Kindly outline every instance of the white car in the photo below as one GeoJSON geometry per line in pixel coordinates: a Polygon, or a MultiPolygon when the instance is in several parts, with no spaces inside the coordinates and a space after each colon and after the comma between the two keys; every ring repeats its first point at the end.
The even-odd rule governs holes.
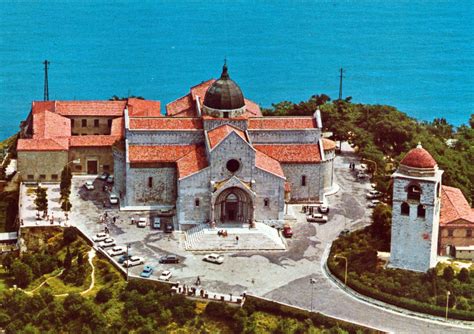
{"type": "Polygon", "coordinates": [[[326,205],[322,205],[318,207],[318,211],[321,213],[328,213],[329,211],[329,207],[326,205]]]}
{"type": "Polygon", "coordinates": [[[159,276],[159,280],[162,280],[167,281],[172,277],[172,273],[169,271],[163,271],[161,275],[159,276]]]}
{"type": "Polygon", "coordinates": [[[222,255],[212,253],[205,256],[203,260],[209,262],[218,264],[222,264],[224,261],[224,256],[222,255]]]}
{"type": "Polygon", "coordinates": [[[125,254],[127,251],[126,247],[122,246],[114,246],[113,248],[107,251],[107,252],[110,256],[114,256],[121,255],[125,254]]]}
{"type": "Polygon", "coordinates": [[[135,256],[131,256],[129,260],[124,261],[124,264],[123,262],[124,267],[130,267],[142,264],[144,263],[144,259],[141,257],[135,256]]]}
{"type": "Polygon", "coordinates": [[[104,248],[115,246],[116,244],[114,239],[109,237],[110,238],[107,238],[101,242],[99,243],[99,247],[104,248]]]}
{"type": "Polygon", "coordinates": [[[147,226],[147,219],[143,217],[139,218],[139,219],[137,223],[137,227],[141,227],[143,228],[147,226]]]}
{"type": "Polygon", "coordinates": [[[374,190],[369,191],[366,195],[366,198],[369,199],[373,199],[381,197],[383,194],[381,192],[374,190]]]}
{"type": "Polygon", "coordinates": [[[105,172],[99,176],[100,181],[101,180],[106,181],[109,175],[109,174],[105,172]]]}
{"type": "Polygon", "coordinates": [[[325,215],[317,213],[315,213],[312,215],[307,217],[307,222],[312,222],[321,223],[323,224],[327,222],[328,221],[328,217],[325,215]]]}
{"type": "Polygon", "coordinates": [[[109,175],[107,178],[106,182],[111,184],[114,183],[114,177],[113,175],[109,175]]]}
{"type": "Polygon", "coordinates": [[[379,204],[382,202],[379,200],[372,200],[368,205],[369,208],[374,208],[379,204]]]}
{"type": "Polygon", "coordinates": [[[88,190],[94,190],[95,188],[93,182],[94,181],[86,181],[84,185],[84,187],[88,190]]]}
{"type": "Polygon", "coordinates": [[[110,204],[114,204],[112,205],[118,204],[119,200],[119,197],[115,194],[111,193],[109,196],[109,200],[110,204]]]}
{"type": "Polygon", "coordinates": [[[109,238],[109,234],[105,233],[99,233],[97,234],[92,238],[94,242],[99,242],[103,241],[108,238],[109,238]]]}

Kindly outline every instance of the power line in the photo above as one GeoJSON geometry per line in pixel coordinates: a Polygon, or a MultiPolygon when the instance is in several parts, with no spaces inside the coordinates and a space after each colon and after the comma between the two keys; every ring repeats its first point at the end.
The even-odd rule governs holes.
{"type": "Polygon", "coordinates": [[[342,67],[341,69],[340,67],[340,76],[339,93],[339,100],[342,100],[342,92],[343,76],[344,78],[343,73],[345,72],[342,67]]]}

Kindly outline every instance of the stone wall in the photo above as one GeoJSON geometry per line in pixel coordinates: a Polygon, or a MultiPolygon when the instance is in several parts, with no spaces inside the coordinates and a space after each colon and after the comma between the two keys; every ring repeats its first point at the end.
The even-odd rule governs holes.
{"type": "Polygon", "coordinates": [[[18,171],[23,182],[24,181],[35,181],[60,182],[61,172],[68,162],[68,151],[39,151],[35,152],[31,151],[18,151],[18,171]]]}
{"type": "Polygon", "coordinates": [[[199,144],[204,143],[204,131],[200,130],[192,130],[188,131],[184,130],[176,131],[162,131],[164,130],[156,131],[131,131],[127,130],[127,134],[126,137],[129,143],[129,144],[152,145],[180,145],[199,144]]]}
{"type": "Polygon", "coordinates": [[[178,181],[177,215],[179,224],[195,224],[207,222],[210,218],[211,198],[209,175],[210,170],[208,168],[197,173],[178,181]],[[196,199],[199,199],[199,206],[196,206],[196,199]]]}
{"type": "Polygon", "coordinates": [[[126,175],[126,206],[164,206],[175,205],[177,194],[177,175],[175,166],[165,166],[157,168],[132,168],[127,164],[126,175]],[[152,177],[152,186],[149,188],[149,178],[152,177]]]}
{"type": "Polygon", "coordinates": [[[121,200],[126,193],[126,188],[125,165],[125,152],[121,151],[117,149],[113,149],[114,167],[114,180],[115,178],[114,186],[114,192],[119,195],[121,198],[121,200]]]}
{"type": "Polygon", "coordinates": [[[284,184],[285,180],[267,172],[257,169],[254,175],[255,183],[252,188],[257,194],[254,205],[255,210],[254,215],[255,220],[276,220],[283,221],[284,217],[284,184]],[[265,199],[268,199],[268,206],[265,206],[265,199]]]}
{"type": "Polygon", "coordinates": [[[320,186],[322,174],[321,173],[321,164],[282,164],[281,165],[288,182],[291,184],[291,202],[297,202],[316,201],[320,200],[321,192],[322,190],[320,186]],[[306,175],[306,186],[302,186],[302,176],[306,175]]]}
{"type": "Polygon", "coordinates": [[[253,144],[275,144],[296,143],[300,144],[307,143],[315,144],[319,141],[321,134],[320,129],[309,129],[307,130],[249,130],[249,134],[251,138],[253,144]]]}
{"type": "Polygon", "coordinates": [[[222,125],[227,124],[231,125],[244,131],[247,130],[247,120],[239,120],[222,118],[219,118],[215,119],[209,119],[205,120],[203,124],[206,131],[209,131],[222,125]]]}
{"type": "MultiPolygon", "coordinates": [[[[440,227],[439,245],[438,252],[441,255],[447,255],[447,246],[470,246],[474,245],[474,224],[470,224],[473,226],[468,227],[444,226],[440,227]],[[468,236],[469,230],[471,231],[471,236],[468,236]],[[450,237],[449,232],[451,230],[452,235],[450,237]]],[[[460,221],[457,223],[463,224],[467,224],[467,221],[460,221]]]]}
{"type": "Polygon", "coordinates": [[[71,147],[69,153],[69,161],[80,159],[80,164],[73,164],[72,170],[74,174],[88,174],[87,165],[87,161],[97,161],[97,171],[99,175],[103,172],[107,172],[112,174],[114,171],[114,160],[111,147],[71,147]]]}
{"type": "Polygon", "coordinates": [[[393,190],[392,226],[391,235],[391,251],[390,266],[398,268],[416,271],[425,272],[430,268],[436,266],[437,256],[437,249],[439,225],[439,215],[440,203],[439,198],[436,194],[436,182],[431,182],[424,180],[417,181],[421,189],[422,193],[419,201],[411,200],[407,200],[407,187],[413,180],[398,177],[394,177],[393,190]],[[426,213],[424,218],[417,216],[417,208],[419,204],[425,205],[426,209],[426,213]],[[410,208],[409,215],[401,215],[401,206],[403,202],[408,203],[410,208]]]}
{"type": "Polygon", "coordinates": [[[321,183],[320,192],[320,196],[322,196],[322,193],[328,191],[332,188],[334,180],[333,167],[334,160],[333,159],[329,159],[320,163],[320,170],[321,180],[320,185],[321,183]]]}
{"type": "Polygon", "coordinates": [[[110,135],[111,130],[111,126],[109,124],[115,117],[93,117],[82,116],[78,117],[67,117],[71,119],[71,135],[110,135]],[[82,127],[82,123],[84,119],[87,123],[86,127],[82,127]],[[95,121],[98,121],[98,126],[95,126],[95,121]]]}

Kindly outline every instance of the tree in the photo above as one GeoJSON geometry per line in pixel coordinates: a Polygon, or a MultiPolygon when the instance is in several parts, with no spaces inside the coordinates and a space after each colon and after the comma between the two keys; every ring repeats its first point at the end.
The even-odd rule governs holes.
{"type": "Polygon", "coordinates": [[[459,281],[465,283],[469,283],[470,281],[470,274],[469,269],[465,268],[462,268],[459,273],[457,277],[459,281]]]}
{"type": "Polygon", "coordinates": [[[72,264],[72,254],[70,252],[69,245],[67,248],[67,251],[64,259],[63,266],[66,270],[66,271],[70,269],[72,264]]]}
{"type": "Polygon", "coordinates": [[[21,288],[26,288],[31,282],[33,277],[33,273],[30,267],[27,265],[17,260],[12,264],[11,268],[11,272],[14,277],[14,281],[17,286],[21,288]]]}
{"type": "Polygon", "coordinates": [[[75,241],[77,238],[77,231],[75,227],[68,227],[63,230],[63,240],[66,245],[68,245],[75,241]]]}
{"type": "Polygon", "coordinates": [[[77,262],[79,266],[82,266],[84,263],[84,259],[83,254],[80,250],[78,253],[77,262]]]}
{"type": "Polygon", "coordinates": [[[98,303],[105,303],[110,300],[113,296],[113,295],[112,291],[108,288],[103,288],[99,290],[95,298],[95,301],[98,303]]]}
{"type": "Polygon", "coordinates": [[[65,200],[64,198],[61,204],[61,208],[65,213],[66,211],[66,213],[70,211],[72,207],[72,205],[69,200],[69,198],[65,198],[65,200]]]}
{"type": "Polygon", "coordinates": [[[389,206],[382,204],[378,204],[374,209],[372,214],[372,218],[373,222],[371,227],[373,232],[377,239],[379,239],[383,242],[381,246],[381,250],[386,251],[390,250],[391,230],[391,210],[389,206]]]}
{"type": "Polygon", "coordinates": [[[448,282],[452,281],[454,278],[454,271],[452,267],[449,266],[445,268],[443,272],[443,278],[448,282]]]}
{"type": "Polygon", "coordinates": [[[48,209],[48,202],[46,189],[39,186],[38,186],[36,190],[36,197],[34,201],[35,207],[36,205],[36,210],[40,212],[42,211],[44,214],[44,216],[46,216],[48,209]]]}
{"type": "Polygon", "coordinates": [[[62,171],[61,174],[60,188],[61,200],[68,199],[70,194],[70,190],[72,181],[72,175],[69,164],[68,166],[67,164],[62,171]]]}

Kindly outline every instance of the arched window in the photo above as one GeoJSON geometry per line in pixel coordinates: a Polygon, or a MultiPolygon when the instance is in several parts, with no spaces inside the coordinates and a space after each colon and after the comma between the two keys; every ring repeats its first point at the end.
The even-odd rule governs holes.
{"type": "Polygon", "coordinates": [[[196,198],[195,201],[195,206],[198,207],[200,206],[200,202],[199,198],[196,198]]]}
{"type": "Polygon", "coordinates": [[[269,207],[269,200],[270,199],[266,198],[264,200],[264,207],[269,207]]]}
{"type": "Polygon", "coordinates": [[[151,188],[152,188],[153,184],[153,178],[152,177],[148,177],[148,187],[151,188]]]}
{"type": "Polygon", "coordinates": [[[410,211],[410,207],[409,207],[408,203],[404,202],[401,205],[401,215],[404,215],[409,216],[410,211]]]}
{"type": "Polygon", "coordinates": [[[301,186],[306,186],[306,175],[302,175],[301,180],[301,186]]]}
{"type": "Polygon", "coordinates": [[[415,200],[419,201],[420,199],[421,194],[421,190],[420,186],[416,185],[409,185],[408,188],[408,194],[407,198],[410,200],[415,200]]]}
{"type": "Polygon", "coordinates": [[[418,204],[417,211],[417,217],[424,218],[425,218],[426,213],[426,209],[425,205],[420,204],[419,206],[418,204]]]}

